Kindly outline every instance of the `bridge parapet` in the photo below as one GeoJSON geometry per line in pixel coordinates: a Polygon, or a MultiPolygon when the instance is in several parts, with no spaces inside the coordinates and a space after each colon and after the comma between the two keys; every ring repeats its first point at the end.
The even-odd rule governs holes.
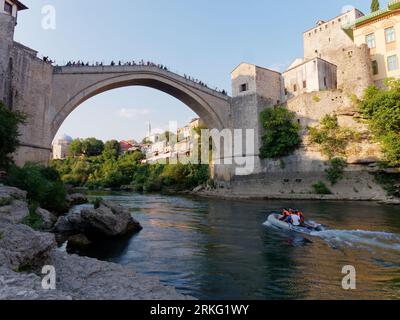
{"type": "Polygon", "coordinates": [[[118,65],[112,66],[108,65],[106,66],[56,66],[53,70],[53,74],[110,74],[114,73],[117,74],[144,73],[154,73],[168,77],[185,84],[186,85],[214,96],[227,101],[231,98],[227,93],[224,93],[216,89],[212,89],[210,86],[199,83],[170,70],[166,70],[158,67],[159,66],[135,65],[118,65]]]}

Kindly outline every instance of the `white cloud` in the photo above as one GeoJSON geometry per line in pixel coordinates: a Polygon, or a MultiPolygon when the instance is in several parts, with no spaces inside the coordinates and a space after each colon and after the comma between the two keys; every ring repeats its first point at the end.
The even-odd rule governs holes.
{"type": "Polygon", "coordinates": [[[124,118],[131,119],[137,117],[144,116],[149,114],[153,111],[147,108],[129,108],[131,109],[126,108],[122,108],[119,112],[119,116],[124,118]]]}

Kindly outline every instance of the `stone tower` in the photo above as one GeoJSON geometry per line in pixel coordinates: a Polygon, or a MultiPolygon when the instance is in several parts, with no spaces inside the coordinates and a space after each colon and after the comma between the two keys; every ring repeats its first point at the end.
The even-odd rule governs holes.
{"type": "Polygon", "coordinates": [[[27,9],[27,7],[17,0],[0,0],[0,100],[3,101],[6,105],[11,106],[12,102],[11,87],[12,65],[12,52],[14,44],[14,31],[17,21],[18,11],[27,9]]]}
{"type": "MultiPolygon", "coordinates": [[[[259,120],[260,113],[268,107],[273,107],[282,103],[284,98],[283,93],[282,78],[279,72],[264,68],[252,64],[242,63],[231,73],[232,87],[232,99],[231,103],[232,121],[232,126],[234,129],[239,128],[254,129],[254,134],[255,138],[254,145],[254,155],[251,156],[255,166],[254,173],[260,173],[262,169],[259,156],[259,151],[261,144],[261,138],[263,129],[259,120]]],[[[243,151],[245,150],[246,146],[243,146],[243,151]]]]}

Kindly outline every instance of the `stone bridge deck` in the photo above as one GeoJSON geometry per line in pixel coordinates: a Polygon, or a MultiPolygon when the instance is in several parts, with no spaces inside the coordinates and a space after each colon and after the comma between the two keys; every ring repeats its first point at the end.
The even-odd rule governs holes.
{"type": "Polygon", "coordinates": [[[105,66],[56,66],[53,70],[53,74],[104,74],[143,73],[155,73],[160,74],[173,79],[193,88],[197,90],[200,90],[212,95],[223,100],[228,101],[231,97],[227,94],[222,93],[222,90],[213,89],[211,86],[205,86],[196,82],[168,69],[168,70],[163,69],[156,66],[140,65],[123,65],[121,66],[117,65],[113,66],[107,65],[105,66]]]}

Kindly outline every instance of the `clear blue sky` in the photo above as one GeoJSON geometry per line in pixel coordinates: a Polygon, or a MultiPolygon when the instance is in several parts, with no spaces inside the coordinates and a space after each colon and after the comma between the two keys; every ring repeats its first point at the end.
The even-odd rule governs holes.
{"type": "MultiPolygon", "coordinates": [[[[272,1],[268,0],[130,0],[111,1],[99,0],[21,0],[31,9],[20,13],[16,34],[16,40],[39,51],[40,56],[49,56],[60,64],[69,60],[100,61],[143,59],[165,64],[171,68],[190,75],[210,84],[230,91],[230,72],[242,61],[282,70],[297,57],[303,57],[302,32],[314,26],[318,19],[327,19],[339,15],[345,5],[355,6],[365,13],[369,12],[370,0],[303,0],[272,1]],[[42,15],[41,10],[44,5],[53,5],[56,10],[56,30],[45,30],[41,28],[42,15]]],[[[67,118],[60,131],[75,137],[95,136],[104,140],[111,139],[142,138],[146,131],[146,121],[151,120],[153,128],[165,129],[171,119],[182,125],[195,116],[189,108],[168,95],[149,88],[131,87],[111,91],[95,97],[84,103],[67,118]]]]}

